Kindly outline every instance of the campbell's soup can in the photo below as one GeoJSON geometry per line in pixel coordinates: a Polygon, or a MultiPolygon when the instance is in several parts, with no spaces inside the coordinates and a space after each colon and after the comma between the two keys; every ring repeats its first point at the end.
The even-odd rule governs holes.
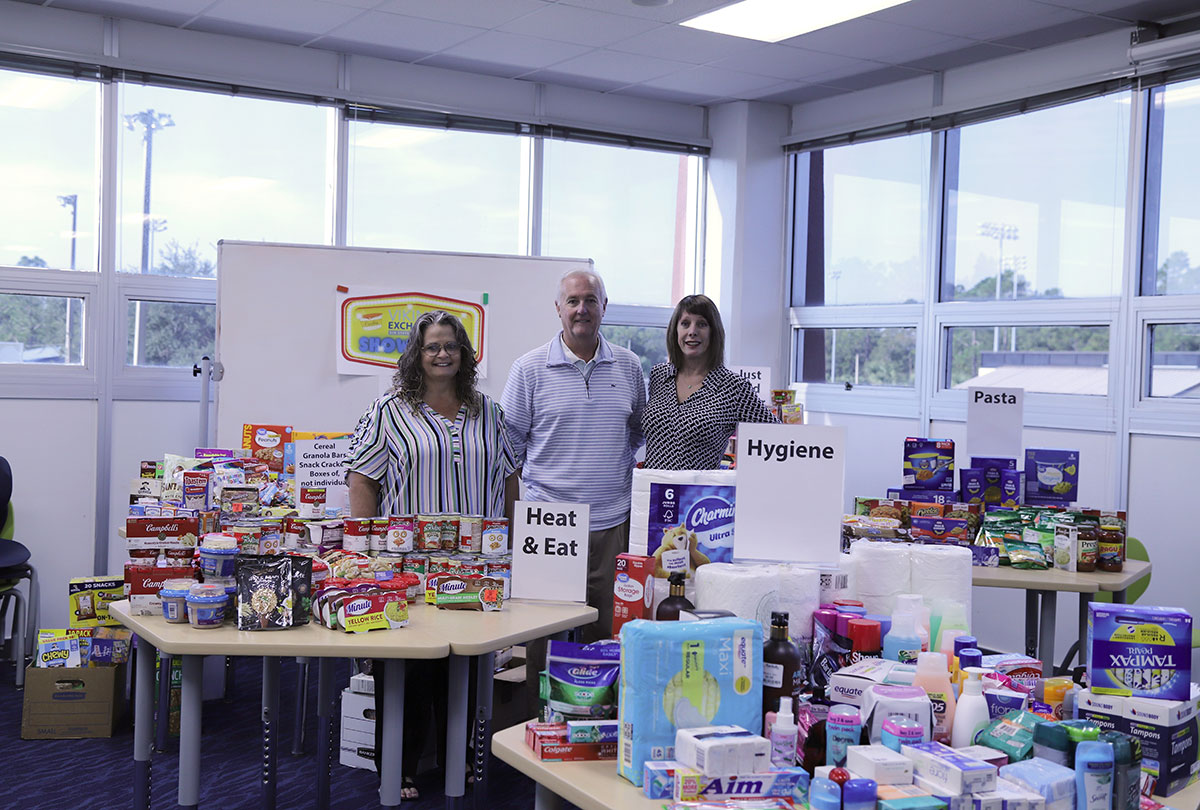
{"type": "Polygon", "coordinates": [[[464,553],[477,553],[481,551],[483,517],[479,515],[463,515],[459,518],[457,550],[464,553]]]}
{"type": "Polygon", "coordinates": [[[488,560],[485,564],[486,567],[485,574],[489,576],[497,576],[502,575],[507,576],[511,576],[512,566],[511,560],[499,558],[488,560]]]}
{"type": "Polygon", "coordinates": [[[385,550],[389,519],[388,517],[376,517],[372,519],[369,540],[369,550],[377,553],[385,550]]]}
{"type": "Polygon", "coordinates": [[[366,552],[369,548],[369,540],[373,518],[344,518],[342,548],[347,551],[366,552]]]}
{"type": "Polygon", "coordinates": [[[414,573],[420,577],[420,586],[423,591],[425,585],[425,580],[428,572],[429,560],[429,556],[424,554],[414,553],[410,553],[405,555],[402,567],[402,571],[408,573],[414,573]]]}
{"type": "Polygon", "coordinates": [[[239,551],[248,554],[259,554],[259,542],[262,532],[262,527],[258,525],[246,524],[235,524],[227,528],[227,532],[231,534],[236,538],[239,551]]]}
{"type": "Polygon", "coordinates": [[[384,551],[398,553],[413,552],[416,517],[409,515],[402,515],[400,516],[391,516],[388,520],[384,551]]]}
{"type": "Polygon", "coordinates": [[[262,522],[261,531],[259,539],[259,554],[276,554],[281,552],[283,541],[282,519],[267,519],[262,522]]]}
{"type": "Polygon", "coordinates": [[[476,558],[461,559],[459,568],[461,573],[465,575],[478,575],[482,576],[487,574],[487,564],[484,560],[476,558]]]}
{"type": "Polygon", "coordinates": [[[450,558],[445,555],[438,554],[436,555],[429,555],[426,570],[426,574],[444,573],[450,571],[450,558]]]}
{"type": "Polygon", "coordinates": [[[440,516],[441,520],[441,533],[440,537],[441,541],[440,546],[443,551],[453,552],[458,550],[459,536],[459,515],[446,514],[440,516]]]}
{"type": "Polygon", "coordinates": [[[441,516],[433,515],[416,515],[416,530],[415,545],[418,550],[425,551],[437,551],[441,549],[441,537],[442,527],[441,516]]]}
{"type": "Polygon", "coordinates": [[[283,527],[284,537],[284,547],[290,549],[296,549],[303,543],[307,542],[308,534],[305,521],[296,517],[289,517],[284,519],[283,527]]]}
{"type": "Polygon", "coordinates": [[[481,553],[487,555],[501,555],[508,552],[508,543],[509,523],[507,518],[484,518],[482,522],[481,545],[481,553]]]}

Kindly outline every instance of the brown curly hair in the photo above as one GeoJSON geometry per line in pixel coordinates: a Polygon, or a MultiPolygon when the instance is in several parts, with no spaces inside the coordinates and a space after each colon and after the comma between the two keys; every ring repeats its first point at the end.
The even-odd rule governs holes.
{"type": "Polygon", "coordinates": [[[455,380],[456,395],[467,408],[469,414],[473,416],[479,413],[481,402],[480,395],[476,389],[477,373],[476,357],[468,334],[458,318],[444,311],[438,310],[424,313],[414,323],[405,350],[397,362],[397,370],[392,379],[392,392],[398,394],[415,412],[419,410],[425,391],[425,384],[422,356],[425,335],[429,327],[441,324],[449,326],[453,329],[455,336],[454,340],[459,343],[461,361],[455,380]]]}

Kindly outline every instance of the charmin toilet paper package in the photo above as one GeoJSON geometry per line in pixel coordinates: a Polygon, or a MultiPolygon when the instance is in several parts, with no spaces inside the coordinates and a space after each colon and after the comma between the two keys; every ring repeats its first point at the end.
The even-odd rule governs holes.
{"type": "Polygon", "coordinates": [[[634,784],[641,786],[645,761],[672,759],[676,730],[709,725],[740,724],[754,729],[762,726],[762,660],[763,632],[760,623],[731,617],[692,622],[653,622],[641,620],[626,623],[621,636],[621,675],[619,699],[620,738],[618,744],[618,773],[634,784]]]}
{"type": "Polygon", "coordinates": [[[678,570],[691,575],[698,566],[711,562],[730,562],[733,557],[735,490],[736,473],[732,471],[675,471],[634,469],[629,548],[632,552],[654,556],[658,561],[654,575],[664,579],[678,570]]]}

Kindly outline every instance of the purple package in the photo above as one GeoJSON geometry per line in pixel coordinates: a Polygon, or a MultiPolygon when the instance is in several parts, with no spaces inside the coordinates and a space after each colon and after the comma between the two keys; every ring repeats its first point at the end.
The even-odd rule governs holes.
{"type": "Polygon", "coordinates": [[[709,562],[733,562],[735,486],[690,484],[667,484],[651,483],[650,490],[647,553],[653,556],[666,539],[681,553],[678,570],[690,570],[703,562],[696,557],[697,553],[706,557],[709,562]],[[689,541],[685,547],[683,540],[689,541]]]}
{"type": "Polygon", "coordinates": [[[1000,470],[1001,506],[1010,507],[1015,507],[1021,504],[1025,490],[1025,472],[1016,470],[1000,470]]]}

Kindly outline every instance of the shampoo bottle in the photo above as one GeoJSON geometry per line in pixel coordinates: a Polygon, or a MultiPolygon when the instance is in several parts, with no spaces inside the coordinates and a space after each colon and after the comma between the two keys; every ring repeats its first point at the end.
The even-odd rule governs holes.
{"type": "Polygon", "coordinates": [[[915,663],[922,647],[922,643],[917,631],[915,616],[910,612],[899,612],[893,615],[891,628],[884,639],[882,658],[908,664],[915,663]]]}
{"type": "Polygon", "coordinates": [[[1113,810],[1114,764],[1114,751],[1111,743],[1099,741],[1082,741],[1077,747],[1075,759],[1076,789],[1076,810],[1113,810]]]}
{"type": "Polygon", "coordinates": [[[770,730],[770,757],[772,765],[782,768],[789,768],[795,766],[798,731],[798,727],[795,721],[794,716],[791,697],[780,698],[779,710],[770,730]]]}
{"type": "Polygon", "coordinates": [[[695,606],[685,597],[686,577],[686,572],[678,571],[668,576],[669,588],[669,596],[658,605],[655,615],[656,621],[677,621],[681,610],[692,610],[695,606]]]}
{"type": "Polygon", "coordinates": [[[937,652],[926,652],[919,655],[913,685],[923,687],[930,699],[933,711],[933,740],[949,744],[953,727],[956,703],[949,677],[945,655],[937,652]]]}
{"type": "Polygon", "coordinates": [[[803,660],[799,648],[788,638],[789,618],[788,612],[772,612],[770,637],[763,646],[763,717],[769,712],[778,711],[782,697],[789,697],[793,712],[798,705],[803,685],[803,660]]]}
{"type": "Polygon", "coordinates": [[[952,726],[951,747],[958,748],[974,745],[977,732],[987,726],[990,721],[989,712],[986,701],[982,693],[982,677],[986,670],[976,667],[969,667],[965,670],[966,678],[962,685],[963,692],[957,703],[952,726]]]}

